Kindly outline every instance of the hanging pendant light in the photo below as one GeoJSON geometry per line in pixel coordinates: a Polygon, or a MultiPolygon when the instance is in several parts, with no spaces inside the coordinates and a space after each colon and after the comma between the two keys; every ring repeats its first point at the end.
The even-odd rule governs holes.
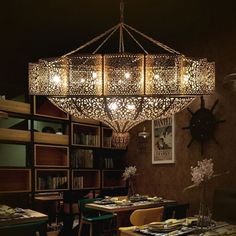
{"type": "Polygon", "coordinates": [[[120,23],[76,49],[58,58],[41,59],[36,63],[29,63],[29,91],[31,95],[46,95],[53,103],[64,111],[76,117],[83,118],[91,118],[102,122],[113,128],[113,145],[125,148],[129,140],[129,130],[136,125],[145,120],[150,120],[168,117],[186,107],[193,101],[196,96],[204,94],[213,94],[215,85],[215,70],[214,63],[210,63],[205,59],[192,59],[148,36],[134,28],[124,23],[124,16],[123,18],[124,6],[123,1],[121,1],[120,8],[120,23]],[[119,31],[119,52],[115,54],[108,53],[103,55],[97,53],[99,50],[110,38],[116,31],[119,31]],[[140,36],[168,52],[164,54],[149,54],[139,41],[135,38],[135,34],[140,36]],[[141,50],[141,53],[125,53],[124,33],[131,37],[141,50]],[[77,52],[98,41],[100,39],[104,39],[102,43],[90,54],[84,55],[77,52]]]}

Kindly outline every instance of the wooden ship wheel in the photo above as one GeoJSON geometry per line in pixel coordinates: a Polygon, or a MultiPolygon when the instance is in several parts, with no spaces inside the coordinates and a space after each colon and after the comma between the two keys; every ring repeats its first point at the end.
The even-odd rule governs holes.
{"type": "Polygon", "coordinates": [[[205,102],[203,96],[201,96],[201,100],[200,109],[199,109],[195,112],[193,112],[190,108],[186,108],[191,114],[192,115],[189,126],[181,128],[184,129],[190,130],[190,131],[192,138],[187,146],[189,148],[194,141],[200,142],[201,146],[201,153],[203,156],[204,148],[204,143],[212,139],[214,140],[217,145],[218,143],[214,135],[215,131],[215,129],[219,123],[225,122],[225,120],[219,120],[214,116],[213,112],[219,101],[220,100],[216,100],[213,106],[209,109],[205,108],[205,102]]]}

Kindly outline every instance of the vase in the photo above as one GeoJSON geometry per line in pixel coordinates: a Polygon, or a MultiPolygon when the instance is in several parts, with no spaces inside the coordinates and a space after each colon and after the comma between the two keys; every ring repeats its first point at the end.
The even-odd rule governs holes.
{"type": "Polygon", "coordinates": [[[207,203],[206,192],[207,188],[205,180],[202,187],[200,202],[199,212],[198,217],[198,225],[199,229],[203,232],[208,229],[211,225],[211,215],[210,210],[207,203]]]}
{"type": "Polygon", "coordinates": [[[131,199],[129,198],[135,195],[134,181],[133,178],[130,178],[128,181],[128,192],[127,196],[128,194],[128,199],[131,199]]]}

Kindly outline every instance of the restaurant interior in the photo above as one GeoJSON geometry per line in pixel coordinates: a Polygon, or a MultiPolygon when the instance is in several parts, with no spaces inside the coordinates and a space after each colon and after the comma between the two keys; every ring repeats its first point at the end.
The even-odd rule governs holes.
{"type": "Polygon", "coordinates": [[[113,235],[128,236],[151,235],[157,236],[184,235],[236,235],[236,122],[236,27],[235,0],[224,1],[202,0],[195,1],[147,0],[143,1],[127,0],[94,0],[46,1],[12,0],[2,4],[2,12],[0,17],[1,35],[0,118],[0,236],[74,236],[113,235]]]}

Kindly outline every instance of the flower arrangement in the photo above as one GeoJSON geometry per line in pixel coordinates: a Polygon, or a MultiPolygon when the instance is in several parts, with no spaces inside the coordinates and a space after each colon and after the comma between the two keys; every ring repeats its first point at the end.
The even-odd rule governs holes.
{"type": "Polygon", "coordinates": [[[203,183],[204,184],[211,179],[221,175],[223,174],[227,174],[230,172],[226,172],[219,174],[214,174],[214,165],[212,159],[212,158],[208,159],[203,159],[202,161],[198,161],[198,163],[196,167],[191,167],[191,173],[192,177],[191,179],[193,183],[193,185],[191,185],[184,189],[184,191],[191,188],[196,187],[203,183]]]}
{"type": "Polygon", "coordinates": [[[192,179],[191,179],[196,186],[198,186],[204,181],[206,181],[212,178],[213,176],[214,171],[213,170],[213,164],[212,159],[205,159],[201,161],[198,161],[198,165],[195,167],[191,167],[191,171],[192,179]]]}
{"type": "Polygon", "coordinates": [[[126,167],[124,172],[122,176],[124,180],[127,180],[135,176],[136,174],[137,169],[136,166],[128,166],[130,167],[126,167]]]}
{"type": "Polygon", "coordinates": [[[129,198],[134,195],[135,191],[134,187],[133,178],[136,174],[137,169],[136,166],[128,166],[130,167],[126,167],[124,172],[122,176],[125,181],[128,180],[128,198],[129,198]]]}

